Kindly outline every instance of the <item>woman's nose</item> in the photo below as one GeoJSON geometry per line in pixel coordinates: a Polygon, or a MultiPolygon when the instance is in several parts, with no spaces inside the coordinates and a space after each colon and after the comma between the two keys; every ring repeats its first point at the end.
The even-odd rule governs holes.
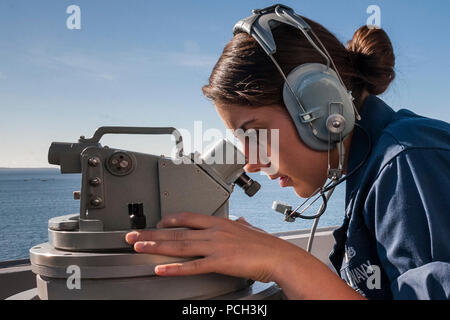
{"type": "Polygon", "coordinates": [[[247,164],[244,166],[244,170],[247,172],[251,172],[249,173],[256,172],[260,171],[260,169],[259,165],[253,164],[247,164]]]}
{"type": "Polygon", "coordinates": [[[261,171],[261,168],[270,167],[270,163],[264,165],[259,163],[255,164],[252,164],[248,163],[244,166],[244,170],[247,172],[252,173],[261,171]]]}

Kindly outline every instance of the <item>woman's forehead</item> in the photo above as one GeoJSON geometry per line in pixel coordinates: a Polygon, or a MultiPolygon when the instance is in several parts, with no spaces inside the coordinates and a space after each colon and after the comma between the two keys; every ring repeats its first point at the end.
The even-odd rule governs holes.
{"type": "Polygon", "coordinates": [[[239,105],[220,103],[215,103],[216,108],[220,116],[224,122],[228,129],[237,129],[241,127],[243,122],[249,121],[249,118],[254,117],[255,111],[253,107],[239,105]]]}
{"type": "Polygon", "coordinates": [[[283,108],[277,105],[264,106],[258,107],[232,104],[220,103],[215,103],[216,108],[219,114],[226,125],[230,129],[236,129],[243,128],[247,124],[258,121],[270,121],[274,116],[283,114],[283,108]]]}

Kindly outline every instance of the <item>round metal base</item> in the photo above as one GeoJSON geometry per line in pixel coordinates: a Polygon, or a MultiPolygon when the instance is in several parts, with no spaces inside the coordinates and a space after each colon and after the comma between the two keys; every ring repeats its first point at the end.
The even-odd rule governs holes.
{"type": "Polygon", "coordinates": [[[54,247],[64,250],[76,251],[78,250],[91,251],[114,250],[127,249],[131,250],[132,246],[125,241],[125,236],[131,230],[109,231],[104,231],[100,232],[92,231],[63,231],[48,229],[48,234],[50,241],[54,247]]]}
{"type": "Polygon", "coordinates": [[[150,254],[142,254],[131,251],[125,252],[81,252],[65,251],[56,249],[48,242],[34,246],[30,250],[30,259],[34,273],[48,277],[59,278],[68,278],[67,270],[68,266],[78,266],[81,271],[81,278],[86,279],[134,277],[155,275],[154,270],[156,265],[186,261],[190,259],[150,254]]]}
{"type": "MultiPolygon", "coordinates": [[[[256,282],[245,289],[241,290],[228,294],[211,298],[211,300],[280,300],[285,298],[285,297],[280,288],[276,284],[272,283],[266,283],[256,282]]],[[[16,294],[7,298],[6,300],[42,300],[39,296],[37,288],[33,288],[16,294]]],[[[163,300],[159,296],[156,300],[163,300]]],[[[142,296],[137,299],[144,299],[142,296]]],[[[173,300],[173,297],[172,297],[167,300],[173,300]]],[[[87,297],[82,297],[82,299],[87,299],[87,297]]],[[[131,299],[126,297],[125,299],[131,299]]]]}
{"type": "Polygon", "coordinates": [[[37,289],[39,298],[45,300],[70,300],[77,299],[112,300],[118,299],[145,300],[173,300],[196,299],[210,299],[215,297],[232,293],[247,288],[250,284],[248,280],[239,278],[235,278],[218,274],[206,274],[202,275],[181,277],[160,277],[156,276],[108,279],[81,279],[79,283],[79,288],[75,287],[71,279],[53,278],[37,275],[37,289]]]}
{"type": "Polygon", "coordinates": [[[268,297],[276,300],[281,291],[273,284],[254,283],[246,279],[239,278],[218,274],[207,274],[191,276],[173,277],[161,277],[154,274],[155,265],[185,261],[189,259],[131,252],[71,252],[56,249],[48,243],[43,243],[30,249],[30,258],[33,272],[37,275],[37,294],[40,299],[150,299],[162,300],[177,299],[262,299],[268,297]]]}

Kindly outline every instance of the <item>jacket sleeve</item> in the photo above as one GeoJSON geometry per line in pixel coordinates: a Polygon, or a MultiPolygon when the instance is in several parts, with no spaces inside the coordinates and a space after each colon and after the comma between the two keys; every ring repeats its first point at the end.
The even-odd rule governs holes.
{"type": "Polygon", "coordinates": [[[405,150],[391,160],[380,172],[369,192],[364,210],[365,219],[369,230],[374,233],[377,243],[377,250],[382,267],[389,279],[394,299],[450,299],[450,151],[439,149],[418,148],[405,150]]]}

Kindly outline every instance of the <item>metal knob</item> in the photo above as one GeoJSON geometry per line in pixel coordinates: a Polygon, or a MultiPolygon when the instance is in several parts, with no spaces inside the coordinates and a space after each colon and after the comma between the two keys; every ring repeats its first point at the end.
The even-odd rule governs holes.
{"type": "Polygon", "coordinates": [[[100,206],[103,202],[102,198],[98,197],[95,198],[90,201],[91,205],[96,206],[100,206]]]}
{"type": "Polygon", "coordinates": [[[93,186],[97,186],[101,184],[102,181],[101,180],[99,177],[94,177],[96,178],[90,178],[89,180],[89,184],[93,186]]]}
{"type": "Polygon", "coordinates": [[[326,121],[326,126],[329,131],[334,134],[338,134],[344,131],[345,130],[346,122],[344,117],[340,114],[335,113],[329,116],[326,121]]]}
{"type": "Polygon", "coordinates": [[[95,167],[100,164],[100,159],[97,157],[93,157],[88,159],[88,164],[93,167],[95,167]]]}

